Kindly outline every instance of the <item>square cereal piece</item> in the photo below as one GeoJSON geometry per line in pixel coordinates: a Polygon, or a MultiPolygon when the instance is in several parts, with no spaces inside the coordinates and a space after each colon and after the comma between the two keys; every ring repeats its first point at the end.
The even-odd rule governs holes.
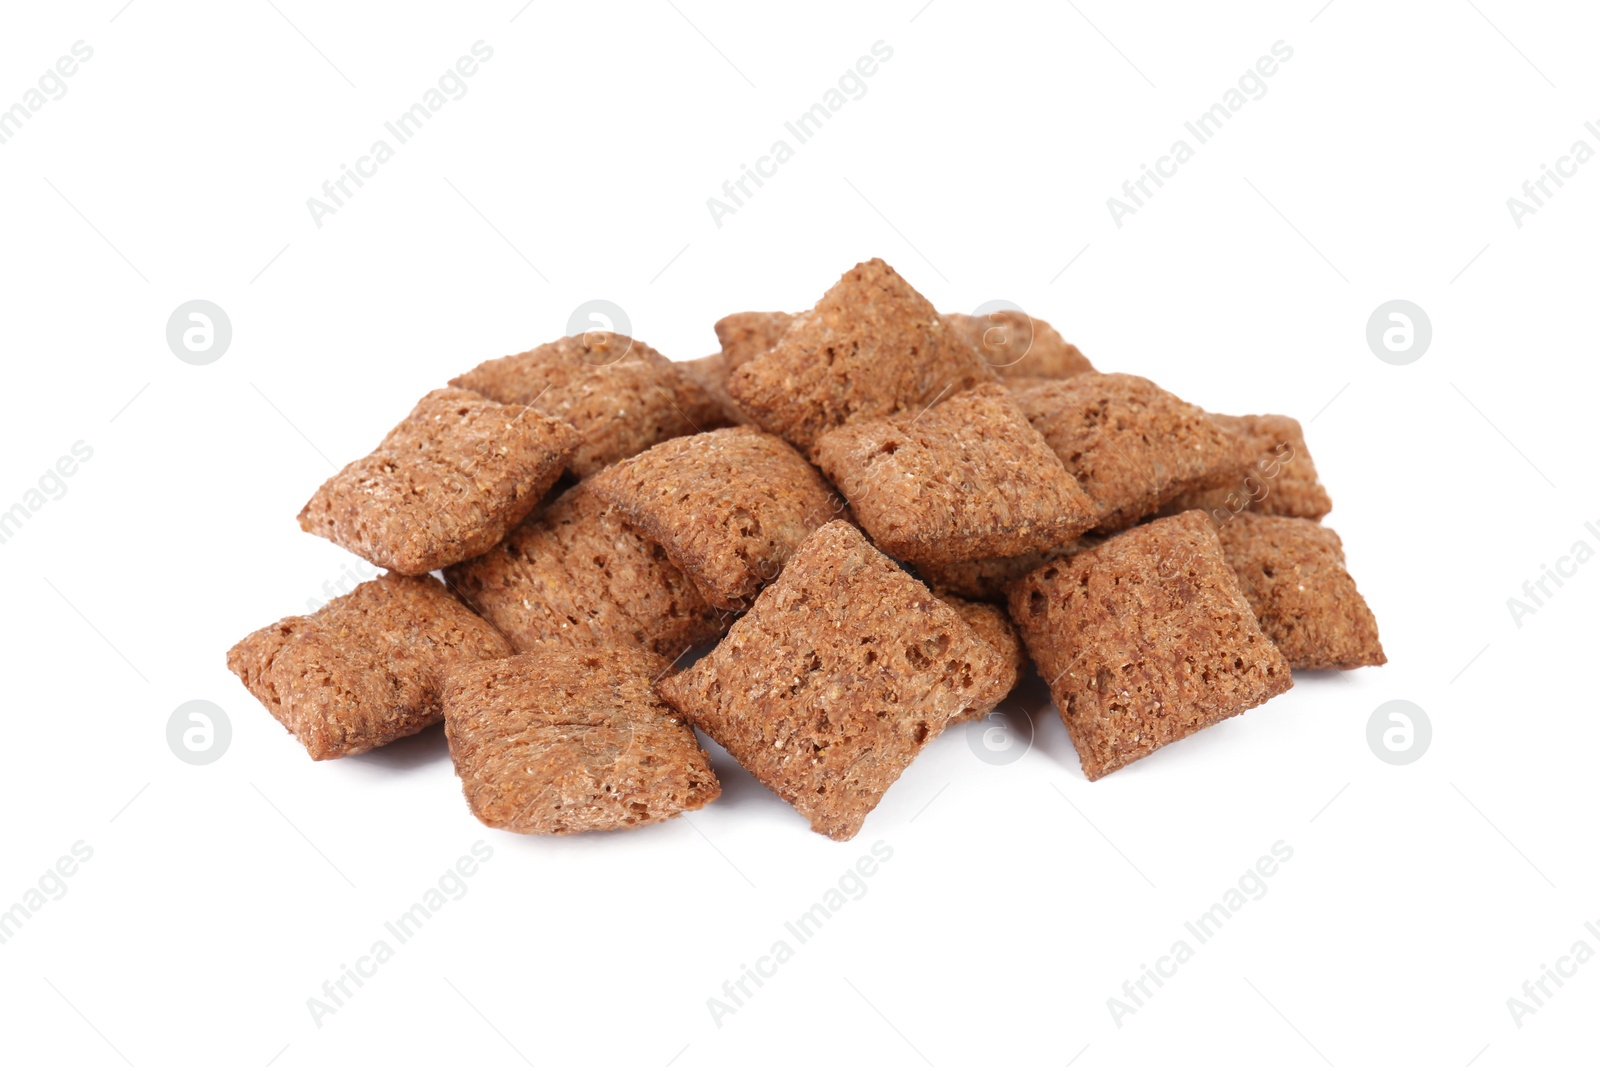
{"type": "Polygon", "coordinates": [[[1211,415],[1216,423],[1243,436],[1256,460],[1240,479],[1226,487],[1182,494],[1162,507],[1163,515],[1196,508],[1209,512],[1217,525],[1227,521],[1227,517],[1244,512],[1319,520],[1332,510],[1331,499],[1319,479],[1298,420],[1283,415],[1255,415],[1239,416],[1211,415]]]}
{"type": "Polygon", "coordinates": [[[1307,519],[1239,514],[1217,528],[1224,554],[1237,577],[1261,627],[1294,669],[1345,669],[1386,664],[1374,616],[1346,568],[1340,538],[1331,530],[1307,519]]]}
{"type": "Polygon", "coordinates": [[[1025,413],[1101,511],[1098,529],[1108,533],[1123,529],[1158,510],[1164,502],[1186,491],[1223,486],[1240,477],[1255,457],[1242,437],[1217,425],[1202,409],[1183,401],[1146,379],[1127,374],[1080,374],[1053,384],[1013,394],[1025,413]]]}
{"type": "Polygon", "coordinates": [[[997,378],[967,341],[947,325],[930,304],[883,261],[874,259],[853,268],[821,298],[815,308],[793,321],[772,350],[750,358],[730,372],[729,391],[739,406],[764,428],[808,452],[822,432],[845,423],[905,411],[919,412],[939,398],[997,378]]]}
{"type": "Polygon", "coordinates": [[[406,575],[419,575],[485,552],[534,510],[579,446],[580,436],[563,422],[517,407],[505,406],[463,389],[441,389],[428,393],[367,457],[352,462],[323,484],[298,515],[300,528],[328,539],[381,567],[406,575]]]}
{"type": "Polygon", "coordinates": [[[726,419],[718,403],[699,382],[645,343],[617,334],[594,330],[582,335],[562,338],[522,353],[488,361],[452,380],[450,385],[475,391],[503,403],[524,405],[570,424],[583,435],[571,465],[572,472],[581,479],[620,459],[633,455],[663,440],[725,425],[726,419]]]}
{"type": "Polygon", "coordinates": [[[951,397],[925,411],[859,421],[831,430],[819,439],[812,455],[848,500],[857,519],[882,551],[907,562],[952,562],[1041,551],[1067,544],[1099,521],[1099,511],[1001,384],[990,384],[951,397]]]}
{"type": "Polygon", "coordinates": [[[1195,511],[1138,526],[1096,548],[1045,566],[1012,586],[1009,611],[1052,693],[1088,779],[1095,780],[1170,743],[1263,702],[1292,686],[1289,664],[1260,629],[1206,516],[1195,511]]]}
{"type": "Polygon", "coordinates": [[[530,652],[548,644],[575,648],[638,647],[674,660],[690,647],[719,636],[731,620],[706,602],[686,575],[667,558],[665,551],[627,527],[586,480],[571,488],[538,515],[530,518],[487,554],[445,569],[446,582],[463,600],[506,635],[517,652],[530,652]]]}
{"type": "Polygon", "coordinates": [[[770,351],[797,316],[782,312],[741,312],[726,316],[715,323],[714,327],[729,373],[752,358],[770,351]]]}
{"type": "Polygon", "coordinates": [[[547,647],[535,652],[452,672],[444,698],[447,737],[455,767],[472,813],[487,826],[528,834],[561,834],[634,828],[660,822],[703,807],[720,795],[720,785],[690,726],[657,698],[652,684],[668,667],[662,658],[637,649],[579,650],[547,647]]]}
{"type": "Polygon", "coordinates": [[[1004,605],[1010,584],[1047,563],[1093,547],[1104,539],[1092,535],[1087,535],[1071,543],[1041,552],[1025,553],[1017,556],[984,558],[950,563],[920,563],[915,566],[916,573],[935,589],[946,590],[967,599],[1004,605]]]}
{"type": "Polygon", "coordinates": [[[1094,371],[1094,367],[1075,345],[1068,343],[1048,322],[1028,315],[1020,310],[1002,309],[979,316],[946,313],[945,320],[969,341],[988,365],[1006,380],[1021,378],[1056,380],[1094,371]]]}
{"type": "Polygon", "coordinates": [[[512,650],[502,635],[454,599],[435,578],[381,574],[307,616],[285,618],[244,638],[228,652],[227,663],[255,698],[303,744],[313,759],[322,760],[361,753],[424,729],[442,719],[441,694],[445,672],[456,666],[508,656],[512,650]]]}
{"type": "Polygon", "coordinates": [[[813,534],[717,647],[692,667],[657,684],[662,695],[730,753],[761,782],[807,817],[813,830],[838,840],[849,840],[910,762],[952,719],[1003,684],[1007,664],[953,609],[870,545],[853,526],[836,520],[813,534]]]}
{"type": "Polygon", "coordinates": [[[995,675],[986,690],[975,695],[966,708],[952,716],[951,722],[977,721],[982,719],[1010,694],[1021,678],[1027,659],[1020,637],[1005,610],[994,604],[966,600],[943,590],[934,589],[935,596],[954,610],[971,627],[975,634],[999,655],[1003,670],[995,675]]]}
{"type": "Polygon", "coordinates": [[[752,427],[737,427],[671,440],[607,469],[594,479],[595,491],[614,505],[620,515],[646,537],[659,544],[713,606],[731,611],[743,610],[766,583],[777,577],[792,551],[817,528],[846,512],[845,505],[815,470],[783,440],[752,427]]]}

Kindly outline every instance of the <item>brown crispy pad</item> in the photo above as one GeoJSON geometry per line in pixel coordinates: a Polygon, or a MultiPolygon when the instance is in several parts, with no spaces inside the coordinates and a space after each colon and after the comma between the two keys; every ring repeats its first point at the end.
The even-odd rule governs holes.
{"type": "Polygon", "coordinates": [[[1219,487],[1239,478],[1255,457],[1242,437],[1217,425],[1202,409],[1181,400],[1146,379],[1126,374],[1081,374],[1058,382],[1013,394],[1027,416],[1101,510],[1100,531],[1116,532],[1155,512],[1166,501],[1188,490],[1219,487]]]}
{"type": "Polygon", "coordinates": [[[675,659],[692,646],[720,635],[732,619],[706,602],[686,575],[668,559],[664,550],[631,530],[596,492],[590,479],[569,489],[542,513],[529,519],[487,554],[444,570],[446,579],[455,593],[501,630],[518,652],[528,652],[549,643],[574,648],[639,647],[675,659]]]}
{"type": "Polygon", "coordinates": [[[1290,665],[1262,631],[1224,556],[1216,534],[1203,513],[1193,511],[1136,527],[1096,548],[1045,566],[1016,583],[1010,594],[1009,611],[1049,687],[1089,780],[1095,780],[1170,743],[1259,704],[1291,687],[1290,665]]]}
{"type": "Polygon", "coordinates": [[[781,439],[752,427],[735,427],[672,440],[610,468],[594,479],[595,490],[643,535],[663,547],[668,557],[687,574],[709,603],[725,610],[743,610],[766,583],[777,577],[792,551],[815,529],[846,512],[843,502],[803,457],[781,439]]]}
{"type": "Polygon", "coordinates": [[[846,496],[857,519],[880,549],[906,562],[953,562],[1042,551],[1069,543],[1099,521],[1099,511],[1038,432],[1034,430],[1004,387],[993,383],[950,397],[925,411],[860,421],[829,431],[815,444],[815,461],[846,496]]]}
{"type": "Polygon", "coordinates": [[[559,476],[579,444],[579,436],[566,424],[523,409],[505,406],[466,390],[442,389],[428,393],[371,454],[353,462],[325,482],[298,515],[301,529],[323,536],[379,566],[407,575],[419,575],[485,552],[532,511],[559,476]]]}
{"type": "Polygon", "coordinates": [[[457,602],[435,578],[384,574],[359,586],[310,615],[285,618],[244,638],[228,652],[227,664],[263,706],[303,744],[314,760],[323,760],[364,752],[421,730],[442,719],[441,694],[444,675],[451,667],[510,655],[511,647],[495,629],[457,602]]]}
{"type": "Polygon", "coordinates": [[[714,327],[729,373],[750,359],[772,349],[797,316],[783,312],[742,312],[729,315],[717,321],[714,327]]]}
{"type": "Polygon", "coordinates": [[[1331,530],[1307,519],[1239,514],[1217,528],[1224,552],[1262,628],[1294,669],[1347,669],[1386,664],[1375,618],[1347,570],[1339,537],[1331,530]]]}
{"type": "Polygon", "coordinates": [[[531,653],[452,672],[444,698],[447,738],[471,812],[487,826],[528,834],[559,834],[637,828],[701,808],[721,794],[719,783],[690,726],[657,698],[652,683],[666,668],[666,661],[650,653],[631,649],[579,650],[549,646],[531,653]]]}
{"type": "Polygon", "coordinates": [[[694,360],[686,361],[677,365],[686,373],[695,379],[718,404],[727,425],[743,425],[750,421],[727,393],[727,381],[729,370],[729,360],[725,353],[720,352],[694,360]]]}
{"type": "Polygon", "coordinates": [[[583,439],[570,465],[576,477],[583,478],[616,461],[638,453],[663,440],[725,425],[728,421],[716,399],[694,378],[645,343],[614,333],[595,331],[560,339],[519,354],[489,360],[452,380],[450,385],[472,390],[506,404],[529,405],[536,411],[567,422],[581,433],[583,439]]]}
{"type": "Polygon", "coordinates": [[[985,558],[951,563],[916,563],[916,572],[934,588],[947,590],[965,598],[1001,604],[1006,602],[1008,589],[1012,583],[1043,565],[1095,546],[1104,539],[1089,535],[1065,545],[1043,552],[1024,553],[1018,556],[985,558]]]}
{"type": "Polygon", "coordinates": [[[1031,317],[1021,310],[995,310],[982,316],[947,313],[944,319],[978,351],[983,360],[1003,378],[1009,380],[1018,378],[1056,380],[1096,370],[1076,346],[1069,343],[1045,320],[1031,317]]]}
{"type": "Polygon", "coordinates": [[[952,716],[952,722],[975,721],[982,719],[1010,694],[1020,680],[1027,662],[1027,656],[1019,635],[1005,610],[994,604],[970,601],[944,590],[934,589],[935,596],[956,611],[978,636],[998,654],[1003,667],[986,690],[976,695],[966,708],[952,716]]]}
{"type": "Polygon", "coordinates": [[[971,345],[947,325],[930,304],[882,260],[874,259],[852,268],[821,299],[813,310],[793,320],[772,350],[752,357],[730,372],[729,394],[758,424],[807,452],[825,430],[854,421],[906,411],[918,412],[940,398],[996,378],[971,345]]]}
{"type": "Polygon", "coordinates": [[[1194,508],[1207,511],[1219,526],[1230,516],[1242,512],[1320,520],[1332,510],[1331,498],[1320,482],[1299,421],[1284,415],[1253,415],[1241,416],[1211,415],[1212,419],[1224,428],[1244,437],[1255,460],[1241,478],[1224,487],[1181,494],[1163,506],[1161,514],[1174,514],[1194,508]]]}
{"type": "Polygon", "coordinates": [[[813,534],[718,646],[697,664],[657,685],[663,696],[733,755],[755,777],[806,816],[814,830],[840,841],[853,837],[886,791],[923,747],[980,696],[1002,687],[1008,665],[954,610],[874,548],[850,524],[836,520],[813,534]]]}

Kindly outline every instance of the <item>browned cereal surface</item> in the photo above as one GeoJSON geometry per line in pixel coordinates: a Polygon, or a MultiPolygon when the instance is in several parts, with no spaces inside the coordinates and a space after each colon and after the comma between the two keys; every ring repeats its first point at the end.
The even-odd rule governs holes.
{"type": "Polygon", "coordinates": [[[1224,552],[1262,628],[1294,669],[1346,669],[1385,664],[1376,620],[1346,568],[1340,540],[1335,532],[1311,520],[1240,513],[1217,528],[1224,552]]]}
{"type": "Polygon", "coordinates": [[[1028,315],[1020,310],[1002,309],[978,316],[951,313],[945,315],[946,320],[977,349],[983,360],[1005,379],[1028,378],[1055,380],[1083,373],[1094,372],[1095,368],[1076,346],[1067,342],[1048,322],[1028,315]]]}
{"type": "Polygon", "coordinates": [[[1019,681],[1027,663],[1027,657],[1019,635],[1005,610],[994,604],[967,600],[943,590],[934,589],[935,596],[954,610],[973,630],[978,636],[998,654],[1004,669],[995,675],[989,688],[976,696],[967,707],[952,717],[952,722],[981,720],[1013,690],[1019,681]]]}
{"type": "Polygon", "coordinates": [[[914,563],[963,561],[1041,551],[1067,544],[1099,521],[1098,509],[1003,387],[992,383],[951,397],[926,410],[854,422],[824,433],[812,451],[817,463],[849,501],[853,512],[878,547],[894,557],[914,563]]]}
{"type": "Polygon", "coordinates": [[[1284,415],[1253,415],[1241,416],[1211,415],[1218,424],[1245,437],[1255,461],[1242,477],[1225,487],[1182,494],[1162,507],[1163,515],[1196,508],[1209,512],[1216,523],[1226,522],[1228,516],[1244,512],[1319,520],[1332,510],[1331,498],[1320,482],[1299,421],[1284,415]]]}
{"type": "Polygon", "coordinates": [[[743,610],[766,583],[776,577],[795,548],[818,527],[846,512],[842,501],[805,459],[783,440],[752,427],[735,427],[668,441],[602,472],[594,479],[595,491],[612,503],[628,523],[664,549],[668,557],[687,574],[709,603],[725,610],[743,610]]]}
{"type": "Polygon", "coordinates": [[[1136,527],[1091,550],[1046,565],[1012,586],[1009,611],[1050,689],[1088,778],[1093,781],[1170,743],[1262,703],[1292,686],[1289,663],[1261,630],[1207,517],[1195,510],[1136,527]]]}
{"type": "Polygon", "coordinates": [[[452,672],[444,698],[447,735],[454,764],[472,813],[487,826],[527,834],[562,834],[641,827],[701,808],[720,795],[720,786],[689,725],[656,697],[653,683],[667,667],[663,659],[638,649],[575,650],[548,646],[534,652],[452,672]]]}
{"type": "Polygon", "coordinates": [[[657,685],[664,698],[725,748],[760,781],[807,817],[813,830],[840,841],[853,837],[886,791],[921,750],[980,695],[999,687],[1008,666],[952,608],[872,546],[850,524],[835,520],[814,533],[716,648],[693,666],[657,685]]]}
{"type": "Polygon", "coordinates": [[[1242,475],[1254,457],[1243,438],[1219,425],[1201,409],[1183,401],[1143,378],[1127,374],[1081,374],[1050,385],[1014,394],[1018,404],[1100,509],[1099,530],[1110,533],[1122,529],[1157,511],[1164,502],[1186,491],[1224,486],[1242,475]]]}
{"type": "Polygon", "coordinates": [[[906,411],[918,412],[943,397],[996,378],[972,346],[939,316],[933,306],[882,260],[875,259],[853,267],[821,299],[814,309],[792,322],[771,351],[754,356],[731,371],[729,394],[758,424],[807,452],[824,431],[849,422],[906,411]]]}
{"type": "Polygon", "coordinates": [[[548,644],[575,648],[638,647],[674,659],[690,647],[720,635],[730,620],[705,601],[688,577],[668,559],[665,550],[632,531],[597,493],[590,479],[569,489],[549,507],[514,530],[503,543],[478,558],[447,568],[444,576],[457,595],[502,631],[517,652],[529,652],[548,644]]]}
{"type": "Polygon", "coordinates": [[[1008,376],[1003,379],[1002,384],[1013,392],[1021,392],[1052,384],[1061,379],[1038,376],[1008,376]]]}
{"type": "Polygon", "coordinates": [[[329,539],[377,565],[402,574],[419,575],[487,551],[535,508],[578,449],[580,438],[566,423],[524,409],[503,405],[462,389],[441,389],[428,393],[367,457],[352,462],[322,485],[298,516],[301,529],[329,539]]]}
{"type": "Polygon", "coordinates": [[[727,380],[729,369],[729,357],[720,352],[678,364],[681,369],[695,379],[719,405],[726,425],[746,425],[750,421],[738,408],[727,391],[727,380]]]}
{"type": "Polygon", "coordinates": [[[918,575],[935,588],[947,590],[968,599],[998,603],[1005,603],[1008,586],[1015,581],[1048,562],[1062,558],[1082,548],[1081,540],[1043,552],[1025,553],[1017,556],[988,558],[948,563],[921,563],[914,565],[918,575]]]}
{"type": "Polygon", "coordinates": [[[783,312],[741,312],[729,315],[719,320],[714,327],[729,372],[756,356],[772,350],[796,316],[783,312]]]}
{"type": "Polygon", "coordinates": [[[452,380],[451,385],[477,392],[503,403],[523,405],[572,425],[583,437],[570,466],[580,479],[613,462],[635,454],[660,441],[725,425],[727,420],[718,402],[699,381],[644,343],[619,334],[595,331],[547,343],[525,352],[488,361],[452,380]]]}
{"type": "Polygon", "coordinates": [[[313,759],[324,760],[363,752],[420,731],[442,719],[441,696],[445,672],[457,666],[511,655],[511,647],[493,627],[457,602],[435,578],[381,574],[309,615],[285,618],[244,638],[228,652],[227,664],[256,699],[303,744],[313,759]]]}

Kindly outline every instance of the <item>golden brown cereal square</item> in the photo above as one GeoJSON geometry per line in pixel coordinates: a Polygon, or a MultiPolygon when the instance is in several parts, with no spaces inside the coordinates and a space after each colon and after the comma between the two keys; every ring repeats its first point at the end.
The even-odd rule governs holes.
{"type": "Polygon", "coordinates": [[[942,397],[997,378],[969,343],[946,324],[930,304],[883,261],[875,259],[853,267],[823,296],[813,310],[795,318],[772,350],[749,358],[730,373],[729,394],[758,424],[807,452],[824,431],[849,422],[906,411],[918,412],[942,397]]]}
{"type": "Polygon", "coordinates": [[[570,466],[576,477],[585,478],[611,463],[635,454],[663,440],[725,425],[726,418],[717,402],[698,381],[645,343],[614,333],[595,331],[547,343],[525,352],[488,361],[452,380],[451,385],[475,391],[503,403],[523,405],[572,425],[583,437],[570,466]]]}
{"type": "Polygon", "coordinates": [[[1224,554],[1237,577],[1261,627],[1294,669],[1342,669],[1381,665],[1386,662],[1374,616],[1346,568],[1341,542],[1336,532],[1307,519],[1239,513],[1217,528],[1224,554]]]}
{"type": "Polygon", "coordinates": [[[822,435],[813,451],[817,463],[849,501],[856,518],[881,550],[907,562],[953,562],[1042,551],[1069,543],[1100,520],[1097,508],[1002,386],[991,383],[949,398],[924,411],[853,422],[822,435]]]}
{"type": "Polygon", "coordinates": [[[670,440],[602,472],[594,480],[596,492],[612,503],[628,523],[663,548],[713,606],[732,611],[743,610],[766,583],[778,575],[792,551],[815,529],[846,512],[845,506],[814,468],[783,440],[753,427],[736,427],[670,440]]]}
{"type": "Polygon", "coordinates": [[[866,817],[923,747],[978,698],[1002,686],[1008,665],[956,612],[869,543],[848,523],[835,520],[812,535],[717,647],[692,667],[659,683],[660,693],[768,787],[808,818],[813,830],[841,841],[855,836],[866,817]]]}
{"type": "Polygon", "coordinates": [[[536,507],[578,448],[579,437],[567,424],[518,407],[505,406],[463,389],[441,389],[430,392],[370,455],[351,463],[323,484],[298,515],[301,529],[323,536],[377,565],[402,574],[420,575],[487,551],[536,507]]]}
{"type": "Polygon", "coordinates": [[[974,346],[986,363],[1007,381],[1019,378],[1057,380],[1078,374],[1094,372],[1095,368],[1076,346],[1067,342],[1048,322],[1014,309],[1000,309],[981,315],[945,314],[946,320],[974,346]]]}
{"type": "Polygon", "coordinates": [[[592,478],[570,488],[541,513],[528,519],[489,553],[445,569],[446,582],[464,601],[506,635],[517,652],[529,652],[548,643],[580,649],[616,646],[639,647],[674,660],[689,648],[720,635],[732,619],[706,602],[686,575],[669,560],[664,550],[628,527],[594,490],[592,478]]]}
{"type": "Polygon", "coordinates": [[[1261,630],[1206,516],[1195,510],[1136,527],[1093,549],[1044,566],[1012,586],[1009,610],[1052,693],[1087,777],[1093,781],[1196,731],[1258,705],[1292,686],[1289,663],[1261,630]]]}
{"type": "Polygon", "coordinates": [[[741,312],[726,316],[715,323],[714,329],[730,373],[748,360],[771,350],[789,327],[796,316],[782,312],[741,312]]]}
{"type": "Polygon", "coordinates": [[[1183,401],[1146,379],[1127,374],[1080,374],[1053,384],[1013,394],[1025,413],[1102,512],[1098,529],[1108,533],[1123,529],[1158,510],[1166,501],[1188,490],[1220,487],[1241,476],[1254,458],[1242,437],[1217,425],[1202,409],[1183,401]]]}
{"type": "Polygon", "coordinates": [[[720,794],[720,786],[690,726],[661,702],[652,685],[666,668],[664,659],[638,649],[577,650],[548,646],[537,651],[452,672],[444,698],[447,735],[454,764],[472,813],[487,826],[528,834],[561,834],[634,828],[659,822],[705,806],[720,794]]]}
{"type": "Polygon", "coordinates": [[[1003,670],[986,681],[993,682],[985,690],[975,695],[966,708],[952,716],[952,722],[977,721],[982,719],[1010,694],[1019,682],[1028,661],[1020,636],[1005,610],[995,604],[966,600],[944,590],[933,589],[935,596],[956,611],[978,636],[998,654],[1003,670]]]}
{"type": "Polygon", "coordinates": [[[1320,481],[1298,420],[1283,415],[1253,415],[1241,416],[1211,415],[1216,423],[1245,437],[1255,461],[1240,478],[1225,487],[1182,494],[1162,507],[1163,515],[1196,508],[1207,511],[1218,526],[1230,516],[1243,512],[1320,520],[1333,509],[1330,497],[1320,481]]]}
{"type": "Polygon", "coordinates": [[[435,578],[381,574],[307,616],[285,618],[244,638],[228,652],[228,665],[263,706],[303,744],[314,760],[324,760],[363,752],[420,731],[442,719],[441,695],[445,673],[455,666],[511,655],[507,641],[490,625],[456,601],[435,578]]]}

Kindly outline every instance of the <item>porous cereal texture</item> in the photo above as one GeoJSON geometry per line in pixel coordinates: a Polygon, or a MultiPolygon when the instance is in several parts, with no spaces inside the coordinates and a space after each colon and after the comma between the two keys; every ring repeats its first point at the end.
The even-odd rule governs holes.
{"type": "Polygon", "coordinates": [[[361,753],[424,729],[442,718],[441,695],[445,673],[457,666],[511,655],[511,647],[495,628],[460,605],[435,578],[381,574],[309,615],[285,618],[242,639],[228,652],[227,664],[256,699],[303,744],[313,759],[323,760],[361,753]]]}
{"type": "Polygon", "coordinates": [[[849,501],[856,518],[881,550],[907,562],[955,562],[1043,551],[1065,545],[1099,522],[1099,511],[1002,386],[991,383],[946,399],[925,411],[854,422],[823,434],[813,452],[818,464],[849,501]]]}
{"type": "Polygon", "coordinates": [[[444,699],[447,735],[455,767],[472,813],[487,826],[528,834],[560,834],[638,828],[704,807],[721,793],[718,781],[690,726],[657,698],[652,685],[667,665],[659,656],[633,649],[580,650],[551,647],[507,659],[468,667],[451,674],[444,699]]]}
{"type": "Polygon", "coordinates": [[[669,560],[664,550],[627,526],[587,480],[567,490],[542,513],[527,520],[489,553],[446,569],[444,577],[457,595],[505,634],[519,653],[552,644],[572,648],[637,647],[676,660],[686,649],[720,635],[732,619],[706,602],[689,578],[669,560]]]}
{"type": "Polygon", "coordinates": [[[731,611],[743,610],[766,583],[777,577],[792,551],[818,527],[847,512],[842,500],[800,454],[781,439],[752,427],[735,427],[668,441],[604,471],[594,479],[595,491],[614,505],[621,516],[647,538],[659,544],[713,606],[731,611]]]}
{"type": "Polygon", "coordinates": [[[1263,631],[1295,669],[1345,669],[1386,663],[1375,617],[1346,568],[1341,541],[1335,532],[1311,520],[1240,513],[1217,528],[1225,557],[1235,573],[1263,631]]]}
{"type": "Polygon", "coordinates": [[[430,391],[369,455],[351,463],[325,482],[298,515],[301,529],[327,538],[379,566],[402,574],[419,575],[485,552],[531,512],[560,475],[579,447],[579,435],[563,422],[495,402],[459,388],[430,391]]]}
{"type": "Polygon", "coordinates": [[[814,830],[837,840],[849,840],[916,755],[956,717],[1004,684],[1008,665],[954,610],[871,545],[850,524],[836,520],[813,534],[717,647],[697,664],[658,684],[660,693],[763,783],[808,818],[814,830]]]}
{"type": "Polygon", "coordinates": [[[520,405],[564,421],[580,432],[583,438],[571,463],[573,474],[582,479],[611,463],[635,454],[663,440],[728,424],[719,402],[693,377],[645,343],[615,333],[593,331],[547,343],[525,352],[488,361],[452,380],[451,385],[475,391],[503,403],[520,405]]]}
{"type": "Polygon", "coordinates": [[[1092,550],[1046,565],[1012,586],[1009,611],[1050,689],[1088,778],[1093,781],[1203,728],[1258,705],[1292,686],[1289,663],[1261,630],[1206,516],[1195,510],[1135,527],[1092,550]]]}
{"type": "Polygon", "coordinates": [[[947,313],[944,318],[975,347],[986,363],[1006,380],[1018,378],[1057,380],[1078,374],[1094,372],[1095,368],[1076,346],[1067,342],[1048,322],[1015,309],[1001,309],[979,316],[947,313]]]}
{"type": "Polygon", "coordinates": [[[1185,402],[1146,379],[1130,374],[1083,374],[1013,394],[1025,413],[1101,511],[1098,529],[1108,533],[1124,529],[1156,511],[1168,500],[1187,491],[1225,486],[1240,477],[1255,457],[1242,437],[1218,425],[1204,410],[1185,402]]]}
{"type": "Polygon", "coordinates": [[[968,341],[948,326],[929,303],[884,262],[876,259],[857,265],[823,296],[815,308],[793,320],[772,350],[752,357],[730,372],[729,394],[758,424],[808,453],[818,437],[829,429],[854,421],[906,411],[918,412],[941,398],[997,378],[968,341]]]}

